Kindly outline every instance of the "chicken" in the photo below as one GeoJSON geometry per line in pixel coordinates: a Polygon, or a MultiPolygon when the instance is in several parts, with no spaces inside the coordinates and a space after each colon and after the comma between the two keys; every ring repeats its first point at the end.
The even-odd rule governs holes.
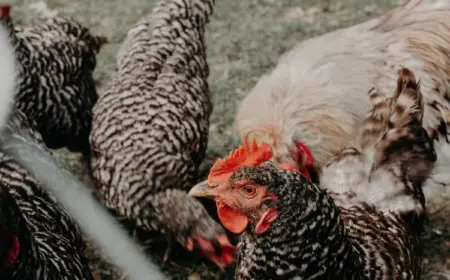
{"type": "Polygon", "coordinates": [[[2,5],[0,9],[0,21],[9,28],[11,37],[19,63],[19,85],[16,97],[16,106],[31,120],[36,123],[38,130],[49,148],[54,149],[65,147],[74,152],[87,152],[89,148],[89,136],[92,120],[92,108],[98,98],[93,78],[93,74],[96,64],[96,56],[100,49],[108,40],[104,37],[91,35],[88,29],[73,19],[59,18],[51,18],[47,23],[26,27],[14,27],[10,13],[10,5],[2,5]]]}
{"type": "Polygon", "coordinates": [[[320,179],[321,168],[327,161],[355,138],[362,123],[364,115],[370,108],[370,101],[364,93],[374,86],[380,94],[390,97],[395,84],[397,72],[401,66],[407,67],[416,74],[421,83],[424,103],[424,127],[434,140],[438,158],[434,173],[425,185],[424,190],[428,202],[446,185],[450,184],[450,148],[448,136],[450,117],[450,20],[450,0],[411,0],[403,6],[397,8],[382,16],[357,25],[303,41],[281,57],[276,67],[260,79],[240,104],[235,118],[237,131],[242,139],[264,141],[270,144],[274,152],[274,160],[280,167],[318,174],[320,179]]]}
{"type": "Polygon", "coordinates": [[[63,279],[81,279],[89,280],[93,279],[84,255],[84,245],[80,230],[68,213],[58,205],[54,199],[19,165],[10,157],[0,152],[0,235],[0,279],[58,280],[63,279]]]}
{"type": "Polygon", "coordinates": [[[218,160],[211,169],[207,181],[194,186],[188,194],[192,196],[213,198],[217,201],[219,217],[226,227],[236,233],[240,233],[238,263],[234,279],[387,279],[419,279],[421,259],[419,239],[424,220],[425,208],[422,186],[432,171],[436,158],[433,142],[422,126],[423,102],[419,87],[412,72],[403,68],[399,75],[397,92],[390,99],[375,90],[370,91],[373,108],[365,119],[356,145],[345,148],[324,166],[320,187],[314,184],[299,172],[281,169],[270,161],[274,154],[269,143],[245,145],[225,159],[218,160]]]}
{"type": "MultiPolygon", "coordinates": [[[[18,109],[14,108],[11,114],[5,130],[2,129],[0,153],[0,279],[20,280],[24,279],[35,280],[57,280],[64,279],[89,280],[93,279],[86,260],[83,254],[84,244],[80,229],[73,219],[39,183],[19,164],[10,156],[4,152],[5,145],[3,140],[5,134],[17,137],[25,137],[33,144],[46,149],[41,136],[36,130],[36,126],[18,109]]],[[[16,88],[8,86],[16,75],[15,68],[3,67],[0,79],[2,86],[2,96],[13,96],[16,88]],[[13,90],[10,94],[6,94],[5,88],[13,90]]],[[[0,60],[3,66],[8,66],[8,63],[4,63],[6,59],[12,59],[13,47],[9,45],[10,53],[5,52],[7,40],[7,31],[0,26],[0,60]]]]}
{"type": "Polygon", "coordinates": [[[197,249],[219,265],[227,265],[233,260],[234,248],[230,243],[223,227],[211,218],[202,204],[187,195],[187,191],[196,181],[199,166],[204,157],[208,138],[209,118],[212,111],[208,81],[209,70],[206,60],[204,41],[205,26],[213,9],[214,0],[172,0],[159,2],[151,14],[139,21],[129,32],[117,55],[117,72],[105,93],[101,95],[93,111],[93,126],[90,138],[92,149],[91,166],[93,177],[99,186],[98,197],[103,204],[121,216],[136,222],[137,226],[145,231],[160,233],[169,240],[169,249],[173,239],[190,250],[197,249]]]}

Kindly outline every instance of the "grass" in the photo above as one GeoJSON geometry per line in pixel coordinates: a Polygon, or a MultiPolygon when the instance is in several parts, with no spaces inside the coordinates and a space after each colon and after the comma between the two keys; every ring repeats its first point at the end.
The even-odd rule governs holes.
{"type": "MultiPolygon", "coordinates": [[[[214,107],[207,157],[202,166],[202,175],[216,158],[225,154],[238,143],[233,128],[233,119],[237,103],[256,82],[261,75],[275,65],[281,54],[300,41],[339,28],[355,24],[380,14],[406,1],[390,0],[259,0],[242,0],[240,1],[217,1],[214,14],[208,27],[207,34],[208,59],[211,72],[209,80],[214,102],[214,107]],[[300,10],[306,11],[306,15],[301,16],[300,10]]],[[[129,28],[141,17],[151,11],[156,0],[47,0],[49,9],[55,9],[62,15],[71,16],[90,27],[94,33],[105,35],[110,39],[111,43],[104,47],[99,56],[96,77],[100,83],[99,93],[108,80],[115,67],[115,55],[129,28]]],[[[430,219],[424,239],[425,254],[423,279],[450,279],[450,209],[442,209],[432,206],[430,219]]],[[[175,279],[220,279],[231,278],[229,273],[219,273],[213,266],[194,260],[195,264],[181,265],[175,260],[163,265],[163,269],[175,279]]],[[[91,247],[88,253],[91,258],[96,279],[122,279],[120,274],[103,261],[95,247],[91,247]]],[[[37,20],[37,14],[31,7],[35,1],[25,0],[13,0],[13,16],[23,24],[29,24],[37,20]]],[[[58,150],[59,157],[69,169],[87,182],[86,170],[81,163],[79,155],[58,150]]],[[[436,205],[446,205],[450,200],[449,190],[436,205]]],[[[153,251],[154,259],[160,263],[160,254],[153,251]]]]}

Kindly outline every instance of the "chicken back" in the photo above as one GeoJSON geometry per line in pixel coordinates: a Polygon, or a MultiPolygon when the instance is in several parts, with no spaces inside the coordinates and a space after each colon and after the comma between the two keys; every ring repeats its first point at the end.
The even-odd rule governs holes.
{"type": "Polygon", "coordinates": [[[427,201],[441,193],[442,187],[450,184],[450,141],[449,137],[450,109],[450,0],[410,0],[409,2],[379,17],[357,25],[337,30],[302,42],[282,56],[274,69],[262,76],[241,103],[236,114],[236,124],[237,130],[242,139],[255,139],[269,143],[274,151],[273,161],[278,164],[291,165],[301,171],[305,169],[305,163],[311,162],[304,148],[299,150],[299,143],[303,143],[310,151],[314,158],[313,169],[320,174],[321,169],[328,160],[356,138],[366,113],[371,107],[370,100],[365,93],[373,86],[383,96],[392,97],[399,69],[406,67],[413,71],[420,82],[424,106],[423,126],[434,140],[438,159],[434,173],[425,184],[424,190],[427,201]]]}
{"type": "Polygon", "coordinates": [[[28,27],[14,26],[10,12],[11,7],[3,4],[0,8],[0,22],[8,27],[19,65],[19,77],[17,93],[15,99],[16,106],[26,115],[28,119],[34,122],[47,147],[54,149],[66,147],[70,150],[76,152],[86,152],[90,149],[88,140],[92,121],[92,109],[98,97],[93,77],[93,73],[96,66],[96,56],[102,47],[107,41],[106,37],[92,35],[88,29],[73,19],[59,17],[51,18],[45,23],[28,27]]]}
{"type": "Polygon", "coordinates": [[[171,0],[159,2],[153,12],[138,22],[129,32],[117,55],[117,72],[105,93],[101,95],[94,109],[93,127],[90,139],[93,152],[91,162],[93,176],[100,186],[98,194],[104,205],[131,220],[144,230],[158,232],[170,239],[174,239],[189,250],[199,249],[218,264],[229,264],[233,258],[233,247],[229,242],[224,229],[210,217],[201,203],[186,195],[187,191],[196,181],[199,166],[204,157],[208,139],[209,122],[212,106],[207,78],[209,74],[204,42],[205,27],[213,10],[214,0],[171,0]]]}

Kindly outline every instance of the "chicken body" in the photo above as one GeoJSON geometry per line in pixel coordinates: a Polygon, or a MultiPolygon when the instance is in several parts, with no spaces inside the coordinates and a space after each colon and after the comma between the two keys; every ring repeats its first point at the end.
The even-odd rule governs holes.
{"type": "Polygon", "coordinates": [[[49,153],[33,121],[29,120],[26,115],[13,106],[12,98],[16,92],[18,63],[14,55],[14,49],[9,39],[9,30],[0,24],[0,61],[2,65],[0,78],[2,102],[0,109],[0,115],[10,117],[5,120],[0,137],[0,279],[19,280],[56,280],[65,279],[88,280],[93,279],[84,255],[84,245],[80,229],[73,219],[30,173],[7,153],[13,143],[7,138],[19,138],[49,153]]]}
{"type": "MultiPolygon", "coordinates": [[[[246,160],[240,159],[243,165],[220,183],[208,181],[209,187],[202,184],[195,186],[189,195],[211,197],[225,205],[218,211],[226,211],[227,215],[221,215],[224,222],[232,215],[235,223],[246,218],[238,246],[239,254],[235,279],[420,279],[421,252],[419,241],[425,210],[422,186],[432,170],[436,159],[433,142],[421,125],[423,112],[423,100],[413,74],[406,68],[400,72],[397,91],[392,98],[386,98],[375,90],[370,91],[373,108],[365,119],[356,145],[345,148],[325,165],[321,186],[313,184],[298,172],[278,169],[272,162],[250,163],[258,155],[248,156],[246,160]]],[[[268,153],[263,160],[271,159],[273,153],[268,153]]]]}
{"type": "Polygon", "coordinates": [[[450,115],[450,20],[450,0],[412,0],[382,16],[357,25],[303,41],[281,57],[277,66],[261,78],[240,104],[236,117],[237,130],[242,139],[248,138],[270,143],[274,150],[274,162],[279,163],[287,163],[299,166],[297,142],[301,141],[310,149],[314,157],[316,169],[320,170],[330,158],[355,139],[363,120],[365,114],[372,104],[365,93],[374,86],[379,93],[386,96],[392,96],[398,69],[404,66],[412,70],[420,81],[424,104],[424,114],[423,125],[435,142],[438,159],[434,174],[425,185],[424,189],[427,200],[437,194],[441,186],[450,184],[450,148],[448,134],[450,115]]]}
{"type": "Polygon", "coordinates": [[[157,231],[191,249],[193,239],[199,241],[194,243],[204,251],[207,247],[214,251],[213,247],[205,244],[212,242],[226,250],[231,248],[223,228],[210,217],[204,207],[196,200],[187,196],[187,191],[196,181],[199,166],[205,155],[212,104],[207,80],[209,69],[206,60],[204,41],[205,26],[213,10],[214,0],[171,0],[159,2],[151,14],[139,21],[129,32],[117,56],[117,72],[107,91],[100,97],[94,108],[93,128],[90,137],[93,154],[91,161],[93,176],[100,185],[99,197],[106,206],[131,220],[136,221],[137,225],[148,231],[157,231]]]}
{"type": "MultiPolygon", "coordinates": [[[[2,244],[0,252],[0,278],[5,279],[56,280],[65,279],[88,280],[93,279],[88,265],[84,255],[84,244],[80,229],[73,219],[43,188],[31,175],[12,158],[4,152],[0,152],[0,207],[2,208],[0,216],[0,243],[2,244]],[[17,243],[10,242],[15,239],[17,243]]],[[[15,110],[11,116],[7,129],[9,133],[17,134],[32,140],[33,144],[45,147],[42,138],[33,125],[20,110],[15,110]]]]}
{"type": "Polygon", "coordinates": [[[74,152],[86,152],[89,148],[89,136],[92,120],[92,109],[98,98],[93,78],[93,74],[96,64],[96,55],[107,40],[103,37],[92,35],[88,29],[73,19],[61,18],[52,18],[46,23],[28,27],[15,27],[9,14],[10,6],[2,6],[0,20],[9,28],[11,37],[19,63],[19,85],[16,97],[16,106],[31,120],[35,123],[45,143],[49,148],[54,149],[65,147],[74,152]]]}

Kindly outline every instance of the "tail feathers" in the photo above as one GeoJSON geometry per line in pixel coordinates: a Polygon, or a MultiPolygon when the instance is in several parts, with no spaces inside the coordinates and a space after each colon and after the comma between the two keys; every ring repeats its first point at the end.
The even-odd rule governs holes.
{"type": "Polygon", "coordinates": [[[416,80],[413,72],[406,68],[404,68],[399,70],[397,84],[397,88],[394,96],[395,102],[392,114],[389,121],[397,128],[406,127],[406,126],[415,125],[421,126],[423,114],[423,100],[419,84],[416,80]]]}
{"type": "Polygon", "coordinates": [[[360,135],[360,139],[361,147],[364,149],[375,144],[381,137],[386,131],[388,127],[388,123],[391,113],[393,100],[382,95],[377,92],[375,88],[372,88],[369,92],[369,97],[372,103],[373,107],[365,118],[363,124],[360,135]]]}
{"type": "Polygon", "coordinates": [[[413,72],[406,68],[401,68],[398,73],[397,87],[392,97],[387,97],[378,93],[374,87],[368,93],[373,106],[372,110],[369,112],[364,121],[360,137],[361,141],[361,145],[363,149],[374,145],[381,140],[388,130],[395,128],[402,128],[410,126],[421,126],[423,114],[423,100],[419,84],[416,80],[413,72]]]}
{"type": "Polygon", "coordinates": [[[369,94],[373,104],[373,108],[366,118],[361,132],[362,148],[373,152],[372,171],[383,165],[397,166],[402,170],[406,169],[407,174],[410,179],[417,182],[422,182],[430,173],[437,159],[432,140],[422,126],[423,110],[423,101],[419,84],[416,80],[413,72],[406,68],[402,68],[398,74],[397,87],[392,98],[381,97],[376,91],[372,90],[369,94]]]}

